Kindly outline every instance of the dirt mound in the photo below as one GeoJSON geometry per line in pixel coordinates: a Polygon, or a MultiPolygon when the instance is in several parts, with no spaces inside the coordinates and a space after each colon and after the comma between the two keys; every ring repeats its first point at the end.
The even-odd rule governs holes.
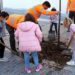
{"type": "Polygon", "coordinates": [[[67,61],[69,61],[71,58],[72,53],[71,52],[69,49],[67,49],[65,44],[61,42],[60,43],[59,48],[57,42],[45,41],[44,42],[43,41],[41,45],[42,47],[42,52],[39,53],[40,62],[41,61],[44,59],[46,59],[50,61],[54,61],[58,64],[63,65],[65,65],[67,61]],[[69,53],[65,53],[67,50],[68,52],[69,53]],[[65,52],[63,53],[62,54],[63,51],[65,52]]]}

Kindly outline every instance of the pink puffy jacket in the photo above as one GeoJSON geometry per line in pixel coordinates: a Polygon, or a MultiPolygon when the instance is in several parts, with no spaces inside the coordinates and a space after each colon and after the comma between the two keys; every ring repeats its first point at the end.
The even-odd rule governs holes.
{"type": "Polygon", "coordinates": [[[41,48],[40,43],[42,40],[42,33],[38,25],[32,22],[28,21],[27,22],[23,22],[18,24],[18,27],[15,33],[15,37],[18,39],[19,43],[19,50],[23,52],[28,52],[41,51],[41,48]]]}

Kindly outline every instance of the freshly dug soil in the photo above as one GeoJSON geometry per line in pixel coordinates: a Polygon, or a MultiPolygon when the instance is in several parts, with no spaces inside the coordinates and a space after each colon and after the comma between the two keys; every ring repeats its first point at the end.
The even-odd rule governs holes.
{"type": "Polygon", "coordinates": [[[39,53],[39,56],[40,62],[44,59],[46,59],[50,61],[54,61],[58,64],[61,64],[59,65],[64,66],[68,60],[69,61],[71,58],[71,52],[69,55],[65,54],[62,54],[62,51],[67,49],[68,50],[65,45],[64,43],[60,42],[60,44],[58,48],[57,42],[49,41],[44,41],[44,43],[43,41],[41,45],[42,47],[42,52],[39,53]]]}

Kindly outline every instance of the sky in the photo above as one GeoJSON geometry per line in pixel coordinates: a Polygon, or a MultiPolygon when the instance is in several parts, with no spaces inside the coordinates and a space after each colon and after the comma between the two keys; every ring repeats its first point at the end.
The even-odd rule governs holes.
{"type": "MultiPolygon", "coordinates": [[[[45,0],[3,0],[3,5],[4,9],[5,7],[9,8],[18,9],[27,9],[32,7],[38,4],[40,4],[44,2],[45,1],[47,1],[45,0]]],[[[48,1],[50,2],[52,7],[57,7],[55,8],[59,9],[59,0],[47,0],[48,1]]],[[[64,12],[64,14],[66,10],[67,0],[61,0],[62,2],[62,12],[64,12]]]]}

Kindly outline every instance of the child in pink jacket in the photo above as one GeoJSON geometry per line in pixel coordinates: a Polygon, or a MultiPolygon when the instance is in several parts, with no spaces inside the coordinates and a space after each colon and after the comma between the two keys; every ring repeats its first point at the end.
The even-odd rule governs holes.
{"type": "Polygon", "coordinates": [[[36,70],[36,72],[40,71],[42,69],[42,65],[40,63],[39,65],[38,54],[37,52],[40,52],[41,50],[40,42],[42,41],[42,33],[38,25],[37,23],[36,25],[36,22],[33,16],[29,14],[28,13],[25,17],[25,22],[20,23],[19,22],[18,27],[15,33],[15,37],[18,39],[19,43],[19,50],[22,52],[24,52],[25,68],[25,70],[27,73],[31,73],[30,64],[29,60],[30,62],[30,53],[31,53],[35,64],[36,70]]]}

